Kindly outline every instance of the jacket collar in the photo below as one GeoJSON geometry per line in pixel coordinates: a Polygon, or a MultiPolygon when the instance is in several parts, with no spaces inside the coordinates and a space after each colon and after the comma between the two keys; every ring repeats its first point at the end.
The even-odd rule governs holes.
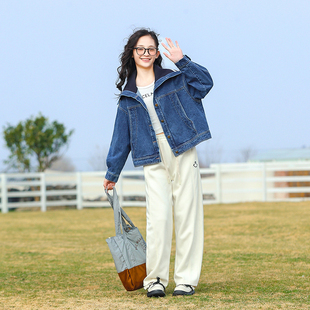
{"type": "MultiPolygon", "coordinates": [[[[136,82],[137,71],[135,70],[128,79],[127,83],[123,91],[127,90],[132,92],[137,93],[137,89],[136,82]]],[[[157,65],[154,65],[155,81],[155,82],[162,77],[163,77],[172,72],[174,72],[174,71],[170,69],[165,69],[161,68],[157,65]]]]}

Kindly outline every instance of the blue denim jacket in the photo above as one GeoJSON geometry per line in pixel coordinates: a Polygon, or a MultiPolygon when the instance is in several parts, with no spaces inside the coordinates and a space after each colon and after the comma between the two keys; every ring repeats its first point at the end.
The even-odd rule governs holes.
{"type": "MultiPolygon", "coordinates": [[[[154,64],[155,82],[153,96],[155,109],[162,126],[165,135],[173,153],[176,157],[195,146],[199,143],[212,137],[211,136],[201,100],[205,97],[212,87],[213,83],[212,79],[207,69],[191,61],[189,57],[185,56],[175,64],[180,71],[175,71],[168,69],[162,69],[154,64]]],[[[150,117],[146,106],[143,100],[139,95],[136,85],[136,72],[130,76],[124,89],[120,95],[112,140],[107,158],[107,164],[108,170],[106,174],[106,179],[116,183],[131,150],[133,162],[135,167],[157,163],[161,161],[160,154],[155,132],[152,126],[150,117]]]]}

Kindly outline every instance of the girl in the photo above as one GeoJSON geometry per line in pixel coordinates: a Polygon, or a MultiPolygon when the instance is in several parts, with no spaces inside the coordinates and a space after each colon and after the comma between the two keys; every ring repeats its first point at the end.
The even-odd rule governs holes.
{"type": "Polygon", "coordinates": [[[202,262],[204,237],[203,226],[203,207],[200,174],[195,146],[199,143],[212,137],[211,136],[201,100],[209,92],[213,85],[213,81],[207,69],[191,61],[189,57],[183,54],[178,42],[173,43],[171,39],[166,38],[167,44],[161,44],[168,51],[163,54],[175,64],[179,70],[175,71],[161,68],[162,58],[158,49],[159,45],[157,34],[147,29],[139,29],[130,36],[120,59],[121,65],[118,69],[119,79],[116,85],[120,93],[113,135],[107,159],[107,171],[104,182],[104,188],[112,189],[119,177],[130,151],[135,166],[143,166],[146,186],[146,206],[147,229],[146,238],[147,248],[146,259],[147,275],[143,283],[149,297],[163,297],[168,283],[173,221],[174,214],[176,245],[174,280],[176,285],[173,295],[191,295],[195,293],[194,288],[198,284],[202,262]]]}

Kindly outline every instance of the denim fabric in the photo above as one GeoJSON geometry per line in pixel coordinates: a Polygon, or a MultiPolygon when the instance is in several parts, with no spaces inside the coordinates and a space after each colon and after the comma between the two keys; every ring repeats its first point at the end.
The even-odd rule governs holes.
{"type": "MultiPolygon", "coordinates": [[[[154,66],[155,78],[154,95],[154,100],[155,110],[161,123],[165,135],[173,153],[176,157],[203,141],[211,138],[211,135],[201,100],[205,97],[212,87],[213,83],[212,79],[207,69],[191,61],[188,56],[184,56],[180,61],[175,64],[180,71],[175,71],[164,69],[154,66]]],[[[143,100],[139,95],[135,83],[136,73],[129,78],[126,86],[120,96],[112,140],[107,158],[107,164],[108,170],[105,178],[116,183],[131,150],[133,162],[135,167],[157,163],[161,161],[160,154],[155,132],[153,129],[146,105],[143,100]]]]}

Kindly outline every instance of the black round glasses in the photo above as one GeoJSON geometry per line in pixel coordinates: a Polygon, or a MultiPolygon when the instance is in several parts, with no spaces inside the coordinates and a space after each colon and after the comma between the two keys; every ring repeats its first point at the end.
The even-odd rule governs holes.
{"type": "Polygon", "coordinates": [[[134,48],[139,56],[140,56],[144,55],[147,50],[149,52],[147,53],[151,56],[155,56],[157,52],[158,49],[154,47],[147,48],[141,47],[136,47],[134,48]]]}

